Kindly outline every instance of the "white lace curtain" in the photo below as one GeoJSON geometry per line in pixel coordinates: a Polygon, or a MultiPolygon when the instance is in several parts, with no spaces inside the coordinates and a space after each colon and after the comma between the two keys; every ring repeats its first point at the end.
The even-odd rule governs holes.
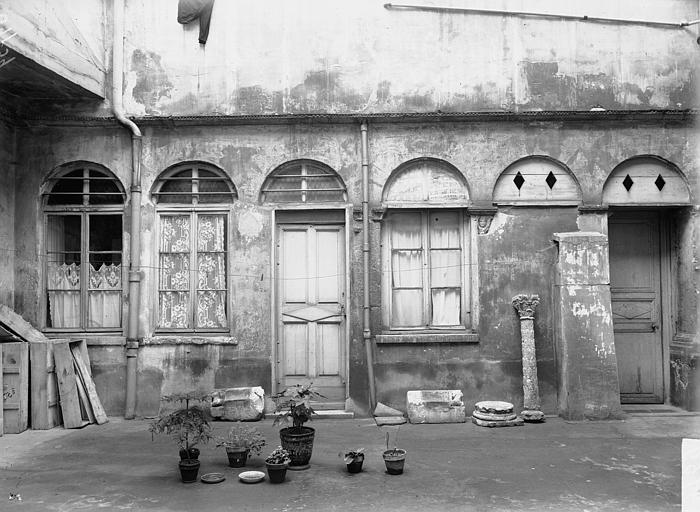
{"type": "MultiPolygon", "coordinates": [[[[80,265],[74,263],[70,264],[62,263],[48,263],[49,312],[52,328],[80,328],[81,304],[81,292],[80,265]]],[[[103,264],[97,269],[89,265],[88,312],[88,328],[107,328],[120,326],[121,307],[121,264],[103,264]]]]}
{"type": "Polygon", "coordinates": [[[196,242],[196,282],[192,284],[190,271],[191,251],[191,225],[192,219],[189,215],[177,216],[165,216],[161,217],[159,327],[181,329],[192,328],[193,321],[196,328],[225,328],[227,324],[226,312],[225,215],[196,215],[197,230],[195,234],[196,242]],[[191,293],[195,293],[194,305],[196,314],[192,318],[191,309],[191,293]]]}

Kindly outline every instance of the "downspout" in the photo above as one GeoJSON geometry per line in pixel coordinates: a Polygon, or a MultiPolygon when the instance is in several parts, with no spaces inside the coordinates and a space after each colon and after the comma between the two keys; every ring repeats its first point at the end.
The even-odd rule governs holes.
{"type": "Polygon", "coordinates": [[[113,0],[112,104],[112,111],[116,119],[131,132],[131,182],[130,193],[131,207],[129,277],[129,301],[126,346],[126,392],[125,419],[135,418],[137,360],[139,344],[138,332],[139,322],[141,270],[140,267],[140,234],[141,174],[140,170],[141,162],[142,136],[139,127],[124,114],[122,100],[124,44],[124,0],[113,0]]]}
{"type": "Polygon", "coordinates": [[[367,121],[363,120],[360,127],[361,133],[362,185],[363,254],[363,336],[366,353],[370,398],[370,413],[374,410],[376,403],[376,393],[374,371],[374,362],[371,329],[370,324],[370,252],[369,229],[370,225],[369,216],[369,169],[368,146],[368,128],[367,121]]]}

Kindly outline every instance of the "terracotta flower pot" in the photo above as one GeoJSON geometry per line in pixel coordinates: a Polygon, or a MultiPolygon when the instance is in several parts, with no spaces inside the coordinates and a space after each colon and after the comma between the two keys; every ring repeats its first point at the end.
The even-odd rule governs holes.
{"type": "Polygon", "coordinates": [[[184,483],[191,483],[197,481],[197,477],[200,466],[200,461],[193,459],[184,459],[179,462],[179,467],[183,484],[184,483]]]}
{"type": "Polygon", "coordinates": [[[226,452],[228,457],[230,467],[245,467],[247,459],[249,453],[249,449],[237,447],[232,448],[226,448],[226,452]]]}
{"type": "Polygon", "coordinates": [[[283,483],[286,477],[286,472],[288,468],[288,464],[274,464],[266,463],[266,465],[269,481],[272,483],[283,483]]]}
{"type": "Polygon", "coordinates": [[[395,449],[391,450],[383,451],[383,457],[385,462],[386,468],[388,473],[394,475],[398,475],[403,473],[405,459],[406,455],[406,451],[402,449],[395,449]]]}
{"type": "Polygon", "coordinates": [[[288,427],[280,430],[281,446],[288,451],[291,459],[289,469],[295,470],[308,469],[310,460],[312,453],[315,430],[310,427],[302,427],[299,429],[292,427],[288,427]]]}

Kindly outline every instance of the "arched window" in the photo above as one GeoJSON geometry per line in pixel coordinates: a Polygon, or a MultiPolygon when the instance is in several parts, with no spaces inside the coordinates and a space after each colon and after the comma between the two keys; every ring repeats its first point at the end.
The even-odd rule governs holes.
{"type": "Polygon", "coordinates": [[[387,208],[382,227],[383,273],[383,320],[386,328],[400,330],[430,330],[465,329],[471,325],[470,272],[469,262],[470,225],[466,210],[468,193],[465,180],[456,168],[445,162],[429,159],[422,159],[402,165],[393,172],[383,191],[383,203],[387,208]]]}
{"type": "Polygon", "coordinates": [[[161,331],[214,332],[225,332],[229,330],[229,311],[228,302],[229,280],[227,276],[229,227],[231,206],[237,195],[234,185],[225,173],[213,165],[200,162],[194,162],[176,165],[163,172],[154,185],[152,196],[157,205],[159,225],[158,264],[158,313],[157,328],[161,331]]]}
{"type": "Polygon", "coordinates": [[[123,271],[122,266],[123,213],[125,197],[121,183],[110,171],[100,165],[86,162],[78,162],[64,165],[46,181],[43,203],[45,234],[45,250],[46,328],[70,331],[99,331],[120,329],[122,324],[123,271]]]}
{"type": "Polygon", "coordinates": [[[329,167],[322,163],[310,160],[295,160],[284,164],[275,169],[266,179],[261,190],[261,203],[310,203],[333,202],[345,202],[347,198],[346,187],[341,177],[329,167]]]}
{"type": "Polygon", "coordinates": [[[554,205],[564,206],[581,204],[581,195],[579,185],[565,165],[551,158],[544,156],[529,156],[512,163],[502,172],[497,181],[493,193],[493,203],[497,205],[554,205]]]}

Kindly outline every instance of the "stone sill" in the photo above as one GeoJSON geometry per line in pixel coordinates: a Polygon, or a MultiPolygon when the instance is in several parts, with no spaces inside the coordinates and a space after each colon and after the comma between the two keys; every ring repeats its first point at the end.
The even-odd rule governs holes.
{"type": "Polygon", "coordinates": [[[380,334],[375,337],[377,344],[422,344],[445,343],[479,343],[479,334],[470,331],[456,332],[444,332],[434,331],[432,332],[402,333],[386,333],[380,334]]]}
{"type": "Polygon", "coordinates": [[[126,346],[126,337],[119,335],[84,333],[70,333],[44,332],[47,338],[54,340],[57,339],[85,339],[88,346],[126,346]]]}
{"type": "Polygon", "coordinates": [[[235,337],[228,336],[186,336],[159,335],[157,336],[149,337],[145,337],[142,342],[142,346],[180,345],[238,345],[238,341],[235,337]]]}

